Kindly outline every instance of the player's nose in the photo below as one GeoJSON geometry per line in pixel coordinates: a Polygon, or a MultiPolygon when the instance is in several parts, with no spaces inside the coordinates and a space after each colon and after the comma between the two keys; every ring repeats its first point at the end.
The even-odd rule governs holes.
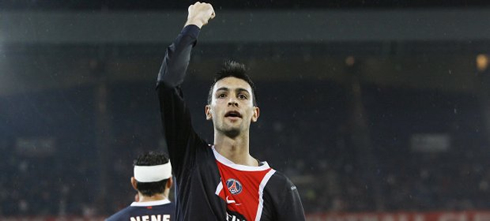
{"type": "Polygon", "coordinates": [[[230,97],[228,101],[228,106],[238,106],[238,102],[237,102],[236,98],[232,97],[230,97]]]}

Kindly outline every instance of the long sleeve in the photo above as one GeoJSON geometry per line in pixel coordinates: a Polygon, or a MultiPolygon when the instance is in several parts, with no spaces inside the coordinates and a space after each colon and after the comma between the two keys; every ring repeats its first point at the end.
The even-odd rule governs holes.
{"type": "Polygon", "coordinates": [[[195,46],[200,29],[196,26],[190,25],[184,28],[175,40],[167,49],[157,80],[157,88],[160,104],[160,111],[165,139],[167,143],[169,154],[175,174],[179,177],[186,164],[188,165],[193,163],[192,158],[194,151],[190,150],[191,142],[195,142],[198,138],[192,127],[190,111],[186,107],[180,85],[183,83],[193,47],[195,46]]]}
{"type": "Polygon", "coordinates": [[[190,25],[185,27],[171,45],[167,49],[165,56],[158,75],[157,82],[157,87],[163,84],[168,87],[173,88],[180,86],[184,80],[189,62],[190,60],[191,52],[197,41],[200,30],[196,25],[190,25]]]}

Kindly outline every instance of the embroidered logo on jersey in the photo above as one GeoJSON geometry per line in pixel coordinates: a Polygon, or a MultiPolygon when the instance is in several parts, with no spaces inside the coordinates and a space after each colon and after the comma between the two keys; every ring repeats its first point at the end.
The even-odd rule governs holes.
{"type": "Polygon", "coordinates": [[[227,187],[230,192],[231,193],[235,195],[241,193],[242,189],[242,185],[238,180],[232,179],[228,179],[226,182],[227,187]]]}

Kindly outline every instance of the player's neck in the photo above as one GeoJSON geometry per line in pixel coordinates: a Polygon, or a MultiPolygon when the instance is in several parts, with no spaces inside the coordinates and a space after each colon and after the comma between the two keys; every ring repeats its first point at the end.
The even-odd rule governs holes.
{"type": "Polygon", "coordinates": [[[157,201],[167,199],[167,196],[164,194],[157,194],[150,196],[146,196],[140,193],[139,194],[139,201],[137,202],[144,202],[157,201]]]}
{"type": "Polygon", "coordinates": [[[249,138],[248,134],[244,134],[233,138],[231,138],[223,134],[215,133],[214,143],[216,151],[223,156],[234,163],[237,164],[249,166],[258,166],[258,162],[250,155],[249,150],[249,138]]]}

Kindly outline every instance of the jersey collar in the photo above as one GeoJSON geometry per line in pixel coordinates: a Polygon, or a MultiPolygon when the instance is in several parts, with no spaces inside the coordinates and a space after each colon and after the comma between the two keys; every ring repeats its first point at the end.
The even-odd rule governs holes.
{"type": "Polygon", "coordinates": [[[269,169],[270,169],[270,167],[266,161],[262,161],[260,166],[248,166],[244,165],[236,164],[226,158],[217,152],[213,144],[212,148],[214,155],[217,161],[227,166],[237,170],[244,171],[263,171],[269,169]]]}
{"type": "Polygon", "coordinates": [[[144,202],[134,202],[130,205],[132,206],[139,207],[156,206],[172,203],[167,199],[163,199],[163,200],[152,201],[144,202]]]}

